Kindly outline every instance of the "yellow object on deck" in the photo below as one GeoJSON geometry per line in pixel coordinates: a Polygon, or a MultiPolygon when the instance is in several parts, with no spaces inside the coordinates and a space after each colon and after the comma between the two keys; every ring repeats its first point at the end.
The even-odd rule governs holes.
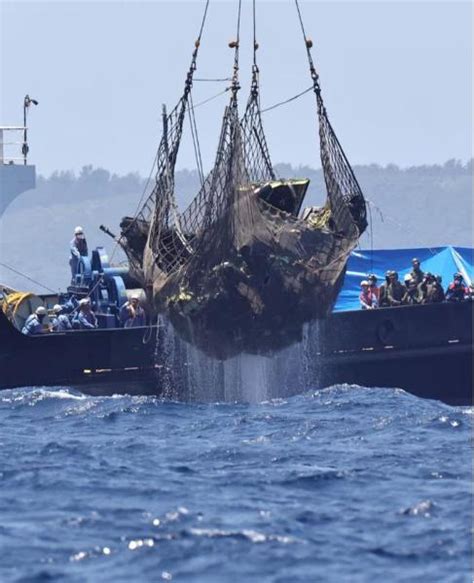
{"type": "Polygon", "coordinates": [[[22,329],[26,320],[38,307],[43,305],[42,299],[30,292],[21,292],[9,290],[10,293],[4,295],[3,299],[0,301],[0,305],[2,310],[6,316],[18,329],[22,329]]]}
{"type": "Polygon", "coordinates": [[[331,215],[331,211],[329,207],[325,207],[317,212],[310,212],[306,219],[307,223],[314,229],[322,229],[328,225],[331,215]]]}

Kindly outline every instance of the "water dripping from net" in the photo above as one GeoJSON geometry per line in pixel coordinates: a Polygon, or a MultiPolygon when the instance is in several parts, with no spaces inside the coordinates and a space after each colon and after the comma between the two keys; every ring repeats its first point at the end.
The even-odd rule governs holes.
{"type": "Polygon", "coordinates": [[[241,354],[225,361],[214,359],[204,354],[198,349],[179,338],[172,326],[165,318],[160,317],[155,352],[158,374],[157,380],[160,385],[162,396],[167,399],[204,402],[239,402],[256,403],[297,394],[317,385],[318,371],[316,355],[318,351],[319,325],[315,323],[304,327],[302,341],[271,356],[241,354]]]}

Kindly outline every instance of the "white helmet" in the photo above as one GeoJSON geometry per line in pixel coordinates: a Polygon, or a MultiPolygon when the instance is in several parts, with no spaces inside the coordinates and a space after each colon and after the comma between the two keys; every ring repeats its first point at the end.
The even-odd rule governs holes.
{"type": "Polygon", "coordinates": [[[364,280],[360,282],[360,286],[363,287],[363,286],[365,287],[369,287],[369,282],[366,280],[364,280]]]}
{"type": "Polygon", "coordinates": [[[404,283],[410,283],[412,280],[412,278],[410,274],[406,274],[404,277],[404,283]]]}
{"type": "Polygon", "coordinates": [[[91,304],[89,298],[84,298],[79,301],[79,305],[80,307],[91,304]]]}
{"type": "Polygon", "coordinates": [[[140,299],[140,295],[135,293],[132,295],[131,296],[130,300],[135,300],[139,301],[140,299]]]}
{"type": "Polygon", "coordinates": [[[47,315],[47,311],[45,307],[44,306],[40,306],[35,310],[35,314],[39,316],[45,316],[47,315]]]}
{"type": "Polygon", "coordinates": [[[63,308],[62,307],[61,305],[57,304],[53,307],[53,312],[57,314],[61,313],[63,308]]]}
{"type": "Polygon", "coordinates": [[[84,232],[82,227],[81,226],[77,226],[74,230],[74,234],[76,235],[83,234],[83,232],[84,232]]]}

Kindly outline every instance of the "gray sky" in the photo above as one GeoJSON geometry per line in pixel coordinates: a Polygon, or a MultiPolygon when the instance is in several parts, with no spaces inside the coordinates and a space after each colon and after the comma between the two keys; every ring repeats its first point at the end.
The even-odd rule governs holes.
{"type": "MultiPolygon", "coordinates": [[[[0,124],[21,124],[22,98],[27,91],[41,103],[29,115],[31,160],[46,175],[57,169],[78,169],[89,163],[120,173],[135,171],[148,175],[160,134],[161,103],[172,107],[180,96],[205,0],[181,1],[26,2],[1,0],[1,93],[0,124]]],[[[472,102],[472,10],[470,2],[399,2],[320,1],[301,1],[308,35],[312,38],[326,104],[331,120],[351,162],[410,165],[443,162],[450,158],[468,159],[471,155],[472,102]]],[[[310,85],[305,52],[292,0],[258,1],[258,33],[263,105],[267,106],[300,92],[310,85]]],[[[314,98],[310,92],[300,100],[264,115],[273,161],[319,166],[314,98]]],[[[226,43],[235,36],[237,1],[212,0],[201,49],[197,77],[227,77],[231,71],[232,54],[226,43]]],[[[196,110],[205,166],[212,164],[223,109],[228,96],[223,96],[196,110]]],[[[242,106],[246,98],[250,70],[251,2],[244,1],[242,40],[242,106]]],[[[194,97],[196,103],[223,90],[226,84],[196,83],[194,97]]],[[[190,139],[185,140],[178,167],[195,167],[190,139]]]]}

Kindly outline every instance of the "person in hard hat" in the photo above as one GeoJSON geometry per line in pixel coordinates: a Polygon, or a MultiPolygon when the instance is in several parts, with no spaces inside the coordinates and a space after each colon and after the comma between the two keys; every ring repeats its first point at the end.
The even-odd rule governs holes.
{"type": "Polygon", "coordinates": [[[440,303],[445,301],[445,294],[442,285],[442,278],[438,275],[434,275],[431,279],[430,283],[428,284],[426,296],[426,303],[440,303]]]}
{"type": "Polygon", "coordinates": [[[81,257],[88,257],[88,248],[86,239],[82,227],[79,226],[74,229],[74,237],[71,241],[70,246],[70,253],[71,255],[69,263],[70,263],[71,272],[73,281],[78,272],[79,263],[81,257]]]}
{"type": "Polygon", "coordinates": [[[421,268],[421,266],[420,262],[418,258],[413,258],[412,261],[412,270],[410,273],[410,275],[413,281],[418,285],[422,282],[425,274],[424,273],[421,268]]]}
{"type": "Polygon", "coordinates": [[[446,300],[451,302],[455,302],[464,301],[469,294],[469,291],[465,285],[463,276],[460,272],[456,272],[453,277],[453,282],[449,284],[448,288],[446,292],[446,300]]]}
{"type": "Polygon", "coordinates": [[[378,305],[380,295],[380,291],[378,286],[377,283],[378,280],[375,274],[369,274],[367,278],[372,295],[376,298],[378,305]]]}
{"type": "Polygon", "coordinates": [[[389,306],[399,306],[402,304],[402,300],[406,293],[406,289],[404,285],[400,283],[397,272],[392,270],[389,276],[389,282],[387,288],[387,298],[389,306]]]}
{"type": "Polygon", "coordinates": [[[426,272],[423,277],[422,281],[418,285],[418,303],[423,304],[427,303],[428,290],[434,280],[434,276],[430,272],[426,272]]]}
{"type": "Polygon", "coordinates": [[[368,309],[375,309],[377,306],[377,300],[375,296],[371,291],[369,282],[366,279],[360,282],[361,291],[359,296],[361,309],[367,310],[368,309]]]}
{"type": "Polygon", "coordinates": [[[84,298],[79,301],[79,310],[75,320],[79,329],[94,329],[98,328],[97,318],[91,308],[91,304],[89,298],[84,298]]]}
{"type": "Polygon", "coordinates": [[[28,336],[31,336],[41,334],[47,331],[43,325],[43,321],[47,315],[47,311],[45,307],[39,306],[35,311],[35,313],[30,315],[27,319],[22,330],[22,333],[28,336]]]}
{"type": "Polygon", "coordinates": [[[51,321],[51,331],[56,332],[61,332],[73,329],[72,328],[72,325],[67,314],[64,313],[63,306],[56,304],[53,308],[54,315],[51,321]]]}
{"type": "Polygon", "coordinates": [[[418,290],[418,286],[415,281],[409,273],[404,276],[404,283],[406,291],[402,299],[402,305],[415,305],[419,303],[418,290]]]}
{"type": "Polygon", "coordinates": [[[140,298],[138,294],[134,294],[122,307],[120,311],[120,319],[125,328],[138,327],[146,325],[146,315],[144,309],[140,305],[140,298]]]}
{"type": "Polygon", "coordinates": [[[385,280],[383,284],[379,287],[379,295],[378,306],[381,307],[387,307],[390,305],[388,299],[387,290],[388,292],[388,287],[390,280],[390,274],[393,272],[390,270],[386,272],[385,276],[385,280]]]}

